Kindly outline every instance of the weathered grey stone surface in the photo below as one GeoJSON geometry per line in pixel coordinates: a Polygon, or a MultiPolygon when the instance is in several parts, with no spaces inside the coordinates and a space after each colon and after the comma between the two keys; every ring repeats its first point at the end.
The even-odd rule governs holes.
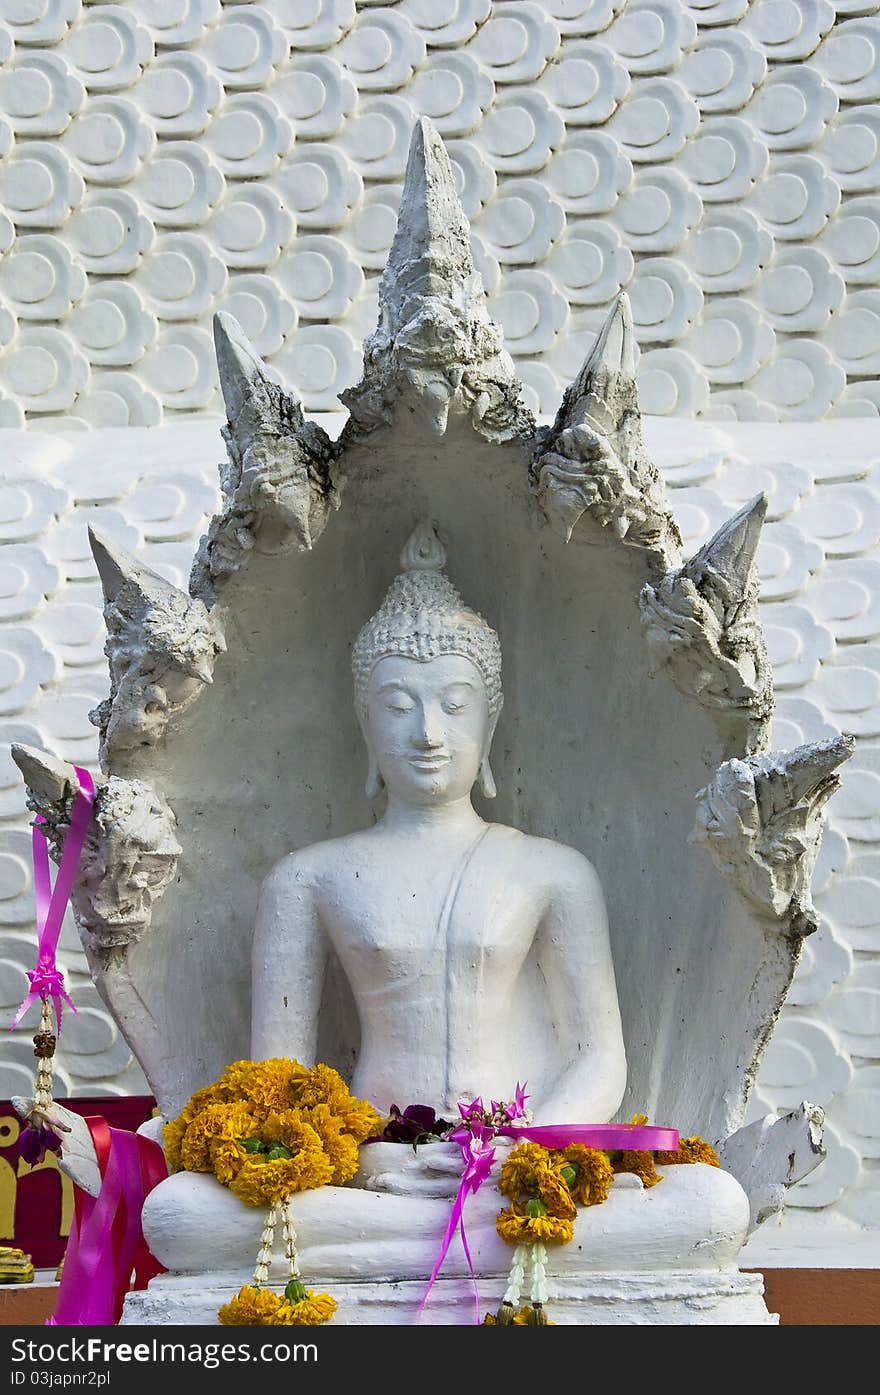
{"type": "Polygon", "coordinates": [[[423,117],[416,122],[411,143],[397,230],[379,290],[380,313],[377,328],[364,344],[364,379],[340,395],[351,414],[348,438],[364,437],[380,426],[390,426],[399,411],[415,412],[425,432],[442,437],[451,408],[466,414],[475,430],[488,441],[499,442],[532,435],[535,421],[525,407],[511,357],[504,351],[502,331],[488,316],[481,277],[475,269],[469,243],[469,230],[455,187],[454,175],[443,143],[430,121],[423,117]]]}
{"type": "Polygon", "coordinates": [[[824,742],[798,747],[794,751],[729,760],[720,767],[711,783],[700,792],[697,820],[693,840],[704,844],[716,865],[752,903],[782,923],[785,932],[800,937],[816,930],[817,923],[809,887],[822,833],[824,805],[840,784],[836,769],[853,754],[853,737],[841,736],[824,742]]]}
{"type": "Polygon", "coordinates": [[[214,333],[220,379],[228,420],[222,431],[227,448],[228,462],[219,469],[225,504],[200,544],[191,578],[191,593],[211,599],[216,585],[247,562],[251,550],[280,551],[291,545],[309,549],[326,524],[329,511],[337,502],[331,477],[335,448],[321,428],[305,420],[299,401],[271,377],[231,316],[223,312],[215,317],[214,333]]]}
{"type": "Polygon", "coordinates": [[[750,1232],[784,1208],[787,1188],[807,1176],[825,1160],[823,1142],[824,1110],[804,1102],[795,1110],[781,1117],[769,1115],[737,1131],[719,1145],[718,1152],[722,1166],[736,1177],[748,1195],[750,1206],[750,1232]]]}
{"type": "MultiPolygon", "coordinates": [[[[569,542],[577,520],[586,512],[602,528],[610,528],[618,539],[645,549],[652,562],[662,568],[676,564],[682,539],[670,510],[663,483],[643,444],[636,382],[632,317],[628,297],[621,292],[576,380],[567,388],[553,427],[537,433],[532,472],[541,505],[551,522],[569,542]]],[[[583,529],[579,536],[589,541],[590,533],[583,529]]]]}
{"type": "Polygon", "coordinates": [[[769,743],[769,721],[774,707],[772,671],[758,612],[758,579],[755,559],[768,503],[762,494],[723,524],[716,534],[683,566],[666,574],[656,584],[646,583],[640,598],[643,623],[657,666],[667,666],[678,689],[708,706],[740,710],[752,725],[747,750],[760,750],[769,743]]]}
{"type": "Polygon", "coordinates": [[[203,601],[182,592],[91,526],[89,536],[104,591],[104,614],[108,635],[105,651],[109,660],[111,693],[90,716],[101,731],[101,756],[106,759],[116,752],[159,742],[169,721],[180,717],[212,678],[215,656],[226,648],[217,616],[209,612],[203,601]]]}
{"type": "MultiPolygon", "coordinates": [[[[72,897],[85,948],[101,971],[119,960],[111,952],[139,941],[149,928],[153,903],[162,896],[174,875],[181,850],[175,834],[175,819],[164,798],[142,780],[129,781],[113,775],[96,779],[94,808],[72,897]]],[[[28,806],[41,815],[52,855],[60,861],[79,784],[74,767],[38,750],[17,744],[12,747],[12,756],[28,783],[28,806]]]]}

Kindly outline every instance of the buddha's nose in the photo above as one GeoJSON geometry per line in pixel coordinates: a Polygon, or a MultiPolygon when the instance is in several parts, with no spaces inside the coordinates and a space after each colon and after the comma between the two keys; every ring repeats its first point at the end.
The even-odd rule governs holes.
{"type": "Polygon", "coordinates": [[[443,745],[442,730],[435,716],[429,712],[425,712],[422,718],[421,729],[415,743],[419,749],[435,749],[443,745]]]}

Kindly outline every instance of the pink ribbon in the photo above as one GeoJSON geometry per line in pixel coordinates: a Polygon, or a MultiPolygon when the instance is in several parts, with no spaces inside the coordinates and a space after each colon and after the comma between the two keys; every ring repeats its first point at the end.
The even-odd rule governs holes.
{"type": "Polygon", "coordinates": [[[447,1137],[460,1145],[465,1166],[439,1252],[417,1311],[417,1322],[421,1321],[428,1298],[456,1233],[460,1229],[462,1245],[470,1273],[474,1294],[475,1324],[480,1324],[478,1284],[467,1241],[464,1223],[464,1205],[468,1196],[476,1193],[489,1175],[495,1158],[495,1149],[489,1146],[493,1137],[500,1136],[537,1143],[547,1148],[560,1150],[573,1143],[602,1150],[677,1151],[679,1144],[679,1133],[675,1129],[633,1124],[601,1124],[520,1125],[514,1121],[524,1112],[525,1096],[518,1085],[515,1110],[509,1107],[506,1112],[512,1123],[506,1125],[487,1125],[482,1118],[482,1101],[477,1099],[469,1105],[458,1105],[464,1123],[447,1137]]]}
{"type": "Polygon", "coordinates": [[[76,1012],[76,1008],[64,988],[62,972],[57,968],[55,956],[64,916],[72,889],[89,825],[95,794],[94,782],[88,771],[74,766],[79,783],[54,889],[51,882],[48,848],[45,835],[39,826],[46,822],[40,814],[36,815],[32,836],[38,954],[36,970],[27,972],[30,988],[11,1023],[10,1030],[15,1029],[34,1002],[53,999],[59,1035],[61,1026],[62,999],[76,1012]]]}
{"type": "Polygon", "coordinates": [[[468,1195],[476,1193],[489,1174],[495,1157],[495,1150],[487,1145],[494,1133],[484,1126],[482,1131],[472,1133],[468,1130],[457,1130],[456,1134],[467,1133],[467,1143],[455,1136],[454,1141],[461,1143],[461,1150],[465,1166],[439,1252],[417,1311],[417,1322],[421,1321],[429,1295],[448,1252],[456,1231],[460,1231],[461,1242],[470,1273],[474,1291],[475,1313],[475,1324],[479,1323],[479,1295],[474,1268],[467,1240],[463,1215],[464,1203],[468,1195]]]}
{"type": "Polygon", "coordinates": [[[113,1325],[119,1321],[125,1296],[131,1287],[143,1289],[162,1268],[148,1250],[142,1234],[141,1213],[146,1195],[168,1175],[163,1150],[155,1143],[130,1131],[111,1129],[101,1117],[86,1118],[95,1147],[102,1178],[101,1191],[96,1199],[76,1187],[74,1220],[68,1242],[55,1312],[46,1325],[113,1325]]]}
{"type": "Polygon", "coordinates": [[[496,1130],[499,1135],[535,1142],[547,1148],[559,1150],[573,1143],[605,1151],[629,1150],[646,1151],[677,1151],[679,1144],[679,1133],[676,1129],[628,1124],[568,1124],[555,1125],[508,1126],[496,1130]]]}

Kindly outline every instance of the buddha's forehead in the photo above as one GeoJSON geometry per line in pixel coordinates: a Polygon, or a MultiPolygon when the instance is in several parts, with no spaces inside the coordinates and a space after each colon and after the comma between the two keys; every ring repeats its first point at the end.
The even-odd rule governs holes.
{"type": "Polygon", "coordinates": [[[485,683],[479,668],[466,656],[452,653],[438,655],[426,660],[400,656],[385,656],[376,663],[370,675],[368,696],[378,695],[387,687],[400,687],[419,697],[438,695],[455,685],[465,685],[485,697],[485,683]]]}

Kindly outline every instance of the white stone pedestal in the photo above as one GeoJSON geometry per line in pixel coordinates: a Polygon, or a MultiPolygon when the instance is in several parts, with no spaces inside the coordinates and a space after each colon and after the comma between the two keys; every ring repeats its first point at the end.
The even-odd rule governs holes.
{"type": "MultiPolygon", "coordinates": [[[[727,1268],[719,1270],[672,1272],[663,1275],[611,1273],[555,1281],[548,1275],[550,1298],[547,1311],[557,1325],[775,1325],[779,1318],[769,1313],[763,1300],[763,1276],[727,1268]]],[[[152,1281],[147,1290],[127,1296],[122,1325],[214,1325],[218,1309],[252,1278],[248,1270],[236,1274],[214,1275],[209,1285],[197,1276],[163,1274],[152,1281]]],[[[362,1283],[328,1279],[314,1285],[316,1290],[329,1292],[337,1301],[336,1325],[414,1325],[425,1284],[409,1280],[362,1283]]],[[[424,1325],[469,1325],[474,1322],[475,1310],[472,1285],[461,1277],[438,1280],[432,1289],[423,1319],[424,1325]]],[[[480,1317],[497,1309],[506,1279],[500,1276],[479,1278],[480,1317]]]]}

